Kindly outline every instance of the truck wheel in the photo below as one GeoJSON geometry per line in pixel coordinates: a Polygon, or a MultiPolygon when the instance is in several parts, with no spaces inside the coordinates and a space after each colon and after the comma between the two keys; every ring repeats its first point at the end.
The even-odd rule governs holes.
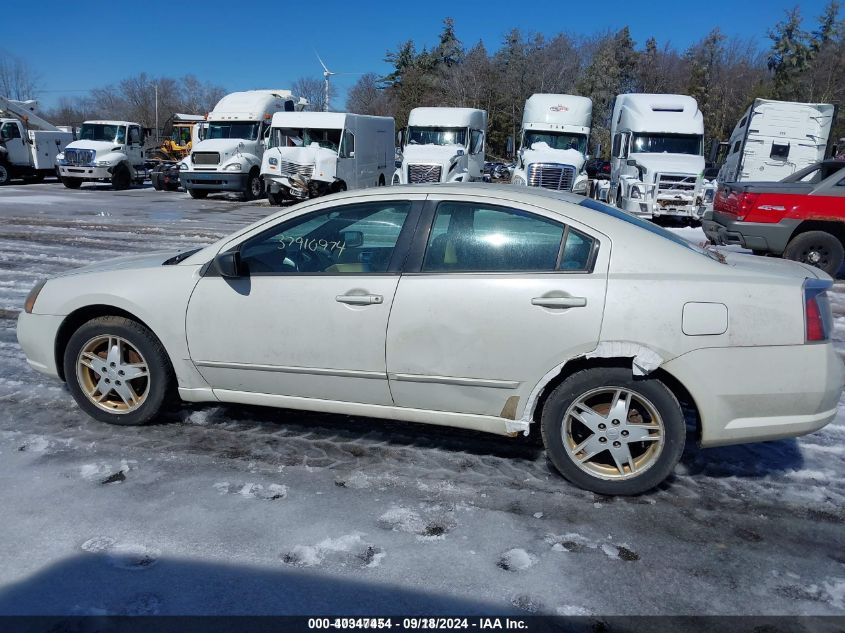
{"type": "Polygon", "coordinates": [[[188,189],[190,196],[194,199],[203,199],[207,198],[209,192],[208,190],[192,189],[188,189]]]}
{"type": "Polygon", "coordinates": [[[264,192],[264,185],[263,180],[257,172],[251,172],[248,178],[247,187],[243,194],[244,201],[249,201],[257,199],[263,196],[264,192]]]}
{"type": "Polygon", "coordinates": [[[6,185],[10,180],[10,173],[8,168],[4,165],[0,163],[0,186],[6,185]]]}
{"type": "Polygon", "coordinates": [[[66,188],[73,189],[80,189],[82,182],[83,182],[81,178],[61,177],[60,179],[62,183],[66,188]]]}
{"type": "Polygon", "coordinates": [[[118,165],[114,170],[111,180],[111,183],[114,190],[123,190],[128,189],[131,185],[131,176],[128,169],[123,165],[118,165]]]}
{"type": "Polygon", "coordinates": [[[832,276],[836,275],[842,266],[845,259],[845,249],[837,237],[824,231],[808,231],[793,238],[788,244],[783,254],[784,258],[812,265],[832,276]]]}
{"type": "Polygon", "coordinates": [[[283,194],[281,191],[275,192],[268,190],[267,193],[267,197],[270,204],[274,206],[281,206],[284,199],[285,199],[283,194]]]}
{"type": "Polygon", "coordinates": [[[587,490],[606,495],[636,495],[655,487],[670,475],[682,454],[686,436],[686,427],[681,407],[672,392],[659,380],[652,378],[634,378],[630,368],[601,367],[586,369],[575,373],[554,389],[544,404],[541,419],[541,432],[547,456],[560,473],[572,483],[587,490]]]}

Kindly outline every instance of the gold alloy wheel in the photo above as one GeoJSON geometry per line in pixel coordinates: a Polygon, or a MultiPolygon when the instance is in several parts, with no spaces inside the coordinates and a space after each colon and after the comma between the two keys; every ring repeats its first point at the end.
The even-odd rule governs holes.
{"type": "Polygon", "coordinates": [[[147,362],[137,348],[125,339],[110,335],[99,335],[89,340],[82,348],[78,356],[76,366],[77,376],[81,389],[94,405],[110,413],[121,414],[129,413],[139,408],[144,402],[149,392],[150,382],[147,362]]]}
{"type": "Polygon", "coordinates": [[[652,403],[639,393],[622,387],[602,387],[583,394],[567,409],[562,422],[562,439],[568,455],[578,467],[592,476],[607,480],[623,480],[638,476],[656,463],[662,452],[665,442],[665,432],[663,420],[652,403]]]}

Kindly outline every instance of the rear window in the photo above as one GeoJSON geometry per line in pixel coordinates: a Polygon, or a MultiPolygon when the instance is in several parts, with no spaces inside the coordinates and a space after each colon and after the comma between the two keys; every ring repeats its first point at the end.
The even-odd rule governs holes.
{"type": "Polygon", "coordinates": [[[708,251],[686,240],[674,233],[636,216],[616,208],[592,199],[587,198],[580,202],[580,205],[613,217],[636,226],[653,234],[660,236],[681,246],[705,255],[710,256],[708,251]]]}

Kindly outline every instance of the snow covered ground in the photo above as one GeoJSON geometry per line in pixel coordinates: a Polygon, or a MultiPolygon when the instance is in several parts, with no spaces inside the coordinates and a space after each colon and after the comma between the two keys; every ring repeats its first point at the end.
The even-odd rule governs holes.
{"type": "MultiPolygon", "coordinates": [[[[165,422],[139,429],[96,424],[80,412],[63,386],[28,369],[15,338],[15,318],[30,287],[40,278],[88,262],[148,250],[202,245],[269,212],[265,202],[247,204],[216,196],[198,202],[183,194],[140,189],[122,192],[87,186],[77,192],[49,183],[0,188],[0,614],[317,614],[486,613],[615,614],[845,614],[845,447],[845,413],[820,432],[797,440],[699,451],[691,442],[672,481],[648,495],[631,499],[604,498],[578,490],[561,480],[534,443],[464,431],[350,417],[228,406],[186,406],[173,410],[165,422]]],[[[845,284],[839,283],[833,295],[837,339],[845,352],[845,284]]],[[[704,239],[700,230],[683,229],[684,238],[704,239]]]]}

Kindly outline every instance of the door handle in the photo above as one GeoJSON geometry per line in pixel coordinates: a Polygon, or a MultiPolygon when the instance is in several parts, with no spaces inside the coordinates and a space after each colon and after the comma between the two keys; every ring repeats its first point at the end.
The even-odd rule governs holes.
{"type": "Polygon", "coordinates": [[[338,302],[353,305],[362,305],[383,304],[383,295],[339,295],[334,298],[338,302]]]}
{"type": "Polygon", "coordinates": [[[563,308],[584,307],[587,305],[587,301],[586,297],[536,297],[531,300],[532,305],[549,308],[563,308]]]}

